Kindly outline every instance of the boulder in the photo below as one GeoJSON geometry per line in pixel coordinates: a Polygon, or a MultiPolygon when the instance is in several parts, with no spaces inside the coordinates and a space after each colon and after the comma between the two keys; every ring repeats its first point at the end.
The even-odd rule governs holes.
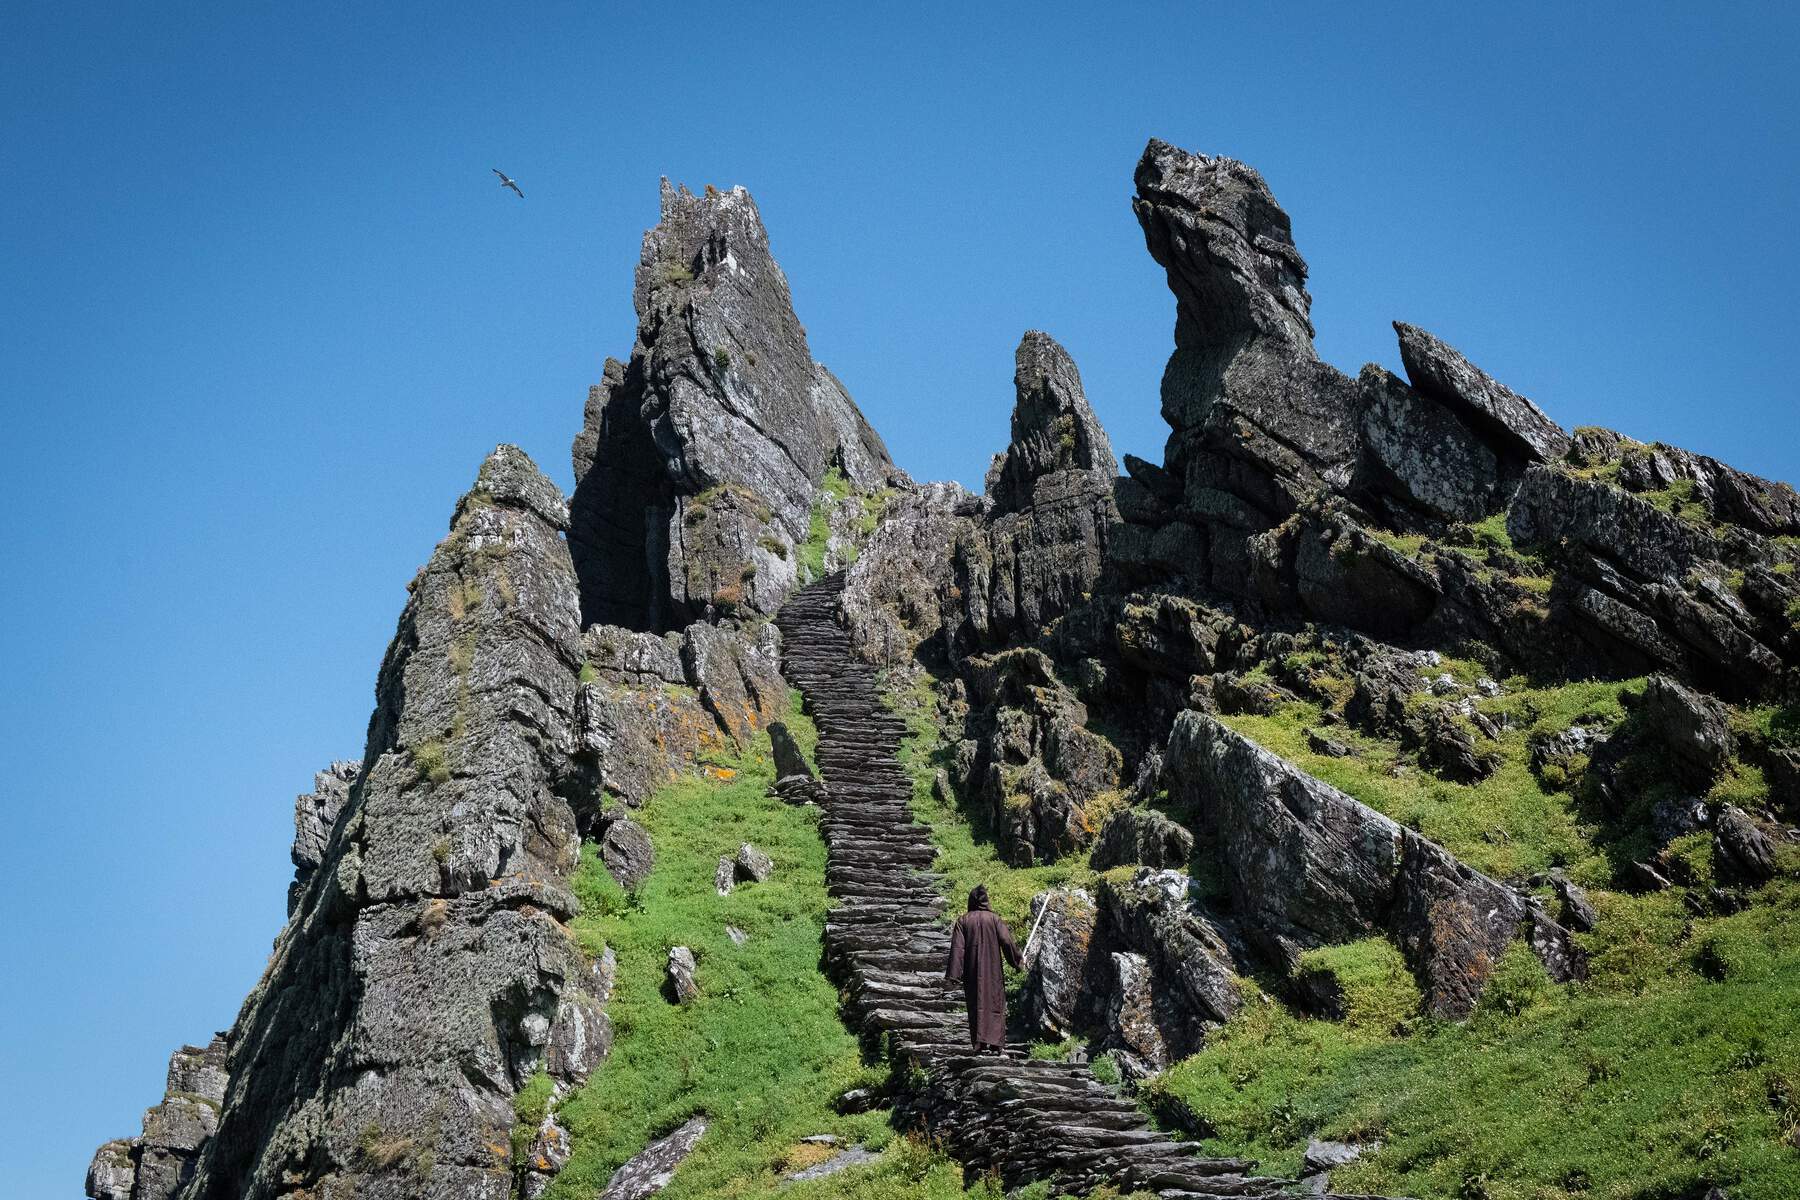
{"type": "Polygon", "coordinates": [[[1373,473],[1382,489],[1432,516],[1448,520],[1474,521],[1486,515],[1494,506],[1501,471],[1495,457],[1448,408],[1425,398],[1389,373],[1371,363],[1357,379],[1362,401],[1359,427],[1373,473]]]}
{"type": "Polygon", "coordinates": [[[1641,723],[1641,735],[1649,744],[1667,749],[1682,777],[1692,786],[1703,791],[1714,780],[1730,758],[1732,741],[1723,704],[1688,688],[1663,674],[1649,678],[1636,713],[1641,723]]]}
{"type": "Polygon", "coordinates": [[[606,826],[600,845],[601,857],[607,868],[621,887],[632,889],[638,887],[648,876],[654,864],[654,850],[648,831],[633,820],[621,816],[611,820],[606,826]]]}
{"type": "Polygon", "coordinates": [[[694,1116],[670,1133],[652,1142],[613,1173],[596,1200],[646,1200],[667,1186],[680,1164],[692,1151],[708,1128],[707,1118],[694,1116]]]}
{"type": "Polygon", "coordinates": [[[1529,900],[1461,863],[1440,847],[1280,759],[1210,717],[1189,711],[1177,717],[1165,756],[1172,795],[1194,814],[1196,835],[1215,847],[1245,936],[1285,969],[1292,970],[1304,949],[1387,933],[1395,939],[1418,976],[1430,1009],[1443,1017],[1468,1015],[1500,955],[1522,930],[1554,979],[1572,978],[1584,969],[1564,930],[1529,900]]]}
{"type": "Polygon", "coordinates": [[[1773,877],[1777,868],[1773,842],[1747,813],[1734,805],[1723,805],[1715,819],[1714,834],[1717,859],[1724,877],[1754,884],[1764,882],[1773,877]]]}
{"type": "Polygon", "coordinates": [[[755,882],[765,882],[773,875],[774,863],[770,856],[747,841],[740,846],[735,859],[735,866],[740,879],[755,882]]]}
{"type": "Polygon", "coordinates": [[[685,946],[674,946],[669,950],[667,961],[668,989],[670,995],[676,1003],[684,1005],[699,997],[700,991],[697,981],[697,963],[692,950],[685,946]]]}

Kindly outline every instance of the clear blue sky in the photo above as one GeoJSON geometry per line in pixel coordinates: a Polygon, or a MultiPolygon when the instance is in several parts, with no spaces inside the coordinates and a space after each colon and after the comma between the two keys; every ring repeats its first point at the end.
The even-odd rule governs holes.
{"type": "Polygon", "coordinates": [[[359,756],[378,662],[406,592],[484,454],[499,440],[521,443],[564,487],[586,387],[632,342],[631,275],[642,230],[656,219],[657,178],[752,188],[813,341],[914,476],[976,483],[1007,431],[1013,346],[1024,328],[1045,328],[1070,347],[1117,449],[1160,459],[1157,381],[1171,343],[1173,305],[1128,208],[1133,163],[1150,135],[1258,165],[1289,212],[1310,264],[1321,353],[1342,367],[1397,362],[1391,318],[1431,328],[1568,425],[1597,422],[1677,443],[1781,479],[1800,476],[1793,353],[1800,191],[1800,26],[1788,5],[1716,5],[1701,17],[1610,5],[1353,7],[1098,4],[1089,9],[820,5],[28,4],[0,3],[0,372],[9,473],[3,621],[5,899],[0,965],[0,1192],[75,1197],[92,1147],[135,1130],[173,1047],[229,1025],[282,920],[292,797],[329,758],[359,756]],[[522,181],[524,202],[497,188],[496,165],[522,181]]]}

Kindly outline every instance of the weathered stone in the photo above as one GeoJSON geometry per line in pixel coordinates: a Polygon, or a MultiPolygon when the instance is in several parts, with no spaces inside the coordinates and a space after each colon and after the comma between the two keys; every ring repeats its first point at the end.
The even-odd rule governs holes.
{"type": "Polygon", "coordinates": [[[1558,871],[1550,873],[1551,884],[1561,903],[1560,922],[1570,929],[1579,932],[1590,932],[1597,926],[1598,914],[1584,890],[1558,871]]]}
{"type": "Polygon", "coordinates": [[[1140,865],[1156,868],[1186,868],[1193,848],[1193,836],[1183,827],[1155,810],[1143,808],[1124,808],[1114,814],[1102,828],[1090,858],[1091,865],[1098,871],[1126,865],[1140,865]]]}
{"type": "Polygon", "coordinates": [[[846,1149],[824,1161],[785,1175],[784,1179],[790,1182],[805,1182],[830,1176],[854,1167],[866,1165],[879,1160],[879,1155],[861,1146],[854,1146],[846,1149]]]}
{"type": "Polygon", "coordinates": [[[1224,492],[1279,520],[1313,489],[1348,486],[1360,454],[1355,383],[1316,358],[1304,261],[1294,246],[1289,221],[1257,171],[1231,159],[1192,154],[1152,139],[1137,167],[1135,209],[1152,256],[1164,267],[1177,301],[1176,348],[1162,377],[1162,412],[1173,428],[1164,469],[1180,478],[1189,504],[1208,491],[1224,492]]]}
{"type": "Polygon", "coordinates": [[[1717,855],[1724,877],[1760,884],[1773,877],[1777,869],[1773,842],[1743,810],[1732,805],[1723,805],[1715,819],[1714,836],[1717,855]]]}
{"type": "Polygon", "coordinates": [[[1446,407],[1503,454],[1538,462],[1560,460],[1572,445],[1566,433],[1531,401],[1500,384],[1467,360],[1462,354],[1430,334],[1414,326],[1395,321],[1402,360],[1410,382],[1419,393],[1446,407]]]}
{"type": "Polygon", "coordinates": [[[752,844],[746,842],[740,846],[735,859],[735,866],[740,878],[748,881],[765,882],[771,877],[774,871],[774,863],[770,856],[752,844]]]}
{"type": "Polygon", "coordinates": [[[131,1200],[136,1176],[136,1146],[133,1140],[117,1139],[103,1144],[97,1151],[88,1169],[85,1180],[85,1194],[92,1200],[131,1200]]]}
{"type": "Polygon", "coordinates": [[[671,1133],[653,1142],[615,1171],[597,1200],[646,1200],[666,1187],[678,1167],[693,1150],[707,1130],[709,1121],[696,1115],[671,1133]]]}
{"type": "Polygon", "coordinates": [[[291,854],[296,876],[289,887],[288,912],[291,917],[306,887],[327,853],[327,845],[339,814],[349,798],[351,788],[362,771],[360,762],[336,761],[314,776],[314,791],[297,796],[295,803],[295,834],[291,854]]]}
{"type": "Polygon", "coordinates": [[[1672,755],[1684,778],[1693,786],[1702,790],[1713,781],[1731,756],[1732,740],[1723,705],[1659,674],[1648,679],[1637,713],[1643,724],[1643,735],[1652,744],[1664,748],[1672,755]]]}
{"type": "Polygon", "coordinates": [[[1113,496],[1117,468],[1109,444],[1083,394],[1078,372],[1065,351],[1044,333],[1030,331],[1017,350],[1011,446],[994,464],[987,484],[991,503],[985,521],[958,540],[957,562],[966,615],[977,638],[990,643],[1014,633],[1032,631],[1078,604],[1095,586],[1103,568],[1107,530],[1119,519],[1113,496]]]}
{"type": "Polygon", "coordinates": [[[1361,1158],[1365,1153],[1380,1149],[1381,1143],[1377,1141],[1368,1146],[1311,1138],[1303,1155],[1303,1167],[1307,1172],[1335,1170],[1347,1166],[1361,1158]]]}
{"type": "MultiPolygon", "coordinates": [[[[576,578],[561,533],[565,518],[555,489],[516,448],[501,447],[484,462],[475,486],[458,506],[450,533],[417,578],[379,678],[363,773],[336,819],[336,829],[229,1037],[229,1075],[216,1130],[195,1157],[185,1200],[264,1200],[322,1184],[378,1196],[381,1173],[404,1161],[421,1194],[502,1198],[512,1188],[511,1170],[488,1149],[509,1139],[514,1089],[541,1067],[565,1084],[577,1082],[596,1059],[599,1013],[587,962],[563,924],[578,907],[566,884],[578,861],[577,821],[569,797],[589,796],[575,729],[576,673],[581,663],[576,578]]],[[[191,1140],[191,1113],[169,1123],[161,1141],[191,1140]]],[[[146,1155],[137,1189],[164,1166],[146,1155]]]]}
{"type": "Polygon", "coordinates": [[[1113,1054],[1123,1074],[1132,1079],[1142,1079],[1166,1069],[1174,1059],[1163,1033],[1158,992],[1153,985],[1149,962],[1136,953],[1113,951],[1108,957],[1110,972],[1106,987],[1103,1015],[1104,1043],[1113,1054]]]}
{"type": "Polygon", "coordinates": [[[676,1003],[686,1004],[699,997],[700,989],[697,980],[697,963],[692,950],[685,946],[675,946],[669,950],[667,963],[668,985],[670,994],[676,1003]]]}
{"type": "Polygon", "coordinates": [[[1451,520],[1475,520],[1487,514],[1493,504],[1500,473],[1496,458],[1449,410],[1423,397],[1388,372],[1372,364],[1365,367],[1358,380],[1362,403],[1359,426],[1372,468],[1384,487],[1431,515],[1451,520]]]}
{"type": "Polygon", "coordinates": [[[617,817],[609,822],[601,839],[601,856],[608,870],[621,886],[629,889],[638,887],[648,876],[654,864],[654,849],[648,832],[639,824],[626,817],[617,817]]]}
{"type": "Polygon", "coordinates": [[[1235,928],[1203,905],[1190,878],[1184,872],[1143,868],[1122,883],[1109,877],[1102,881],[1098,899],[1099,916],[1097,948],[1140,954],[1150,967],[1149,983],[1156,997],[1155,1015],[1161,1042],[1179,1058],[1198,1050],[1209,1030],[1229,1020],[1242,1006],[1245,994],[1241,977],[1249,960],[1235,928]]]}
{"type": "Polygon", "coordinates": [[[729,895],[734,889],[737,879],[737,864],[731,855],[720,855],[715,870],[714,883],[717,894],[721,896],[729,895]]]}
{"type": "Polygon", "coordinates": [[[1027,972],[1021,1000],[1026,1022],[1042,1040],[1057,1040],[1075,1035],[1082,992],[1088,970],[1088,956],[1095,925],[1095,907],[1089,894],[1082,888],[1067,888],[1044,892],[1033,898],[1031,912],[1034,932],[1029,934],[1025,951],[1027,972]]]}

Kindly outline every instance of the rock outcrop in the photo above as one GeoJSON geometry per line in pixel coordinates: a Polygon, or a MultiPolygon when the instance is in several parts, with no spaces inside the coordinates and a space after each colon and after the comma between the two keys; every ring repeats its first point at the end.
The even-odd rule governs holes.
{"type": "Polygon", "coordinates": [[[579,855],[575,807],[592,801],[593,781],[578,756],[574,727],[576,672],[581,661],[575,576],[561,532],[567,524],[563,499],[521,451],[503,446],[483,463],[476,485],[458,504],[451,532],[416,579],[381,672],[363,765],[259,983],[226,1038],[229,1072],[216,1132],[201,1146],[183,1196],[193,1200],[287,1196],[302,1188],[315,1197],[433,1196],[501,1199],[513,1191],[508,1146],[514,1090],[540,1068],[564,1085],[582,1081],[607,1050],[610,1033],[586,960],[562,923],[579,908],[566,883],[579,855]]]}
{"type": "Polygon", "coordinates": [[[1535,901],[1463,865],[1441,847],[1292,766],[1209,716],[1185,712],[1174,723],[1166,758],[1171,787],[1196,815],[1196,832],[1215,849],[1244,937],[1289,973],[1304,950],[1385,933],[1394,939],[1419,977],[1429,1008],[1445,1017],[1467,1016],[1506,947],[1523,936],[1554,980],[1577,978],[1585,971],[1582,956],[1565,931],[1535,901]]]}
{"type": "Polygon", "coordinates": [[[771,614],[800,578],[796,547],[809,537],[810,519],[828,468],[837,468],[853,488],[872,492],[895,476],[885,448],[836,378],[812,359],[785,277],[773,259],[756,204],[742,187],[696,195],[663,182],[661,222],[645,236],[633,294],[640,327],[628,362],[608,359],[602,383],[590,392],[583,431],[575,440],[571,548],[581,581],[583,622],[659,631],[681,628],[709,612],[771,614]]]}
{"type": "Polygon", "coordinates": [[[164,1100],[146,1112],[140,1137],[108,1142],[97,1151],[86,1177],[86,1194],[94,1200],[171,1200],[192,1177],[196,1156],[218,1127],[220,1110],[226,1091],[226,1044],[222,1034],[203,1047],[183,1046],[170,1057],[164,1100]]]}

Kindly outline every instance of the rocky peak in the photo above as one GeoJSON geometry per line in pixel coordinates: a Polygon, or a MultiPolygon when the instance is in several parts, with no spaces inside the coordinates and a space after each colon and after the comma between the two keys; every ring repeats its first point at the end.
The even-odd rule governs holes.
{"type": "Polygon", "coordinates": [[[574,810],[593,790],[576,752],[574,709],[579,652],[576,578],[560,529],[566,520],[561,495],[522,451],[503,445],[483,462],[476,484],[457,504],[451,530],[414,581],[379,677],[366,754],[352,784],[330,771],[295,849],[302,874],[268,967],[226,1039],[228,1072],[215,1132],[200,1145],[184,1195],[200,1200],[291,1195],[405,1194],[498,1198],[512,1193],[512,1167],[491,1148],[509,1143],[515,1090],[541,1068],[562,1086],[583,1078],[607,1049],[609,1032],[585,957],[562,923],[579,908],[567,885],[580,849],[574,810]]]}
{"type": "Polygon", "coordinates": [[[583,621],[658,632],[681,627],[708,613],[772,612],[799,579],[792,549],[809,535],[809,518],[828,470],[837,469],[852,488],[872,491],[894,472],[885,448],[837,379],[814,361],[753,199],[743,188],[694,194],[663,182],[661,221],[645,235],[633,293],[640,325],[629,362],[607,361],[603,383],[590,393],[584,428],[573,444],[576,489],[569,538],[582,585],[583,621]]]}
{"type": "Polygon", "coordinates": [[[1153,257],[1165,268],[1179,304],[1177,344],[1215,350],[1246,337],[1270,338],[1285,343],[1295,352],[1313,357],[1310,297],[1305,288],[1308,268],[1294,244],[1289,219],[1256,169],[1232,159],[1191,153],[1152,138],[1137,166],[1134,207],[1153,257]]]}
{"type": "Polygon", "coordinates": [[[1033,330],[1024,335],[1015,355],[1015,403],[1011,419],[1011,444],[990,470],[988,489],[996,513],[1015,511],[1032,503],[1038,480],[1055,472],[1085,472],[1109,489],[1118,469],[1109,441],[1087,401],[1077,367],[1064,348],[1046,333],[1033,330]]]}

